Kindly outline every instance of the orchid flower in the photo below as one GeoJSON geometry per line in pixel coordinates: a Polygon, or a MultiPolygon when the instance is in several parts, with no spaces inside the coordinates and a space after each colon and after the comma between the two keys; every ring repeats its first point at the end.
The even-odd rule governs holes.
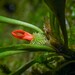
{"type": "Polygon", "coordinates": [[[12,30],[12,35],[17,38],[20,39],[30,41],[33,39],[33,35],[23,30],[14,30],[13,32],[12,30]]]}

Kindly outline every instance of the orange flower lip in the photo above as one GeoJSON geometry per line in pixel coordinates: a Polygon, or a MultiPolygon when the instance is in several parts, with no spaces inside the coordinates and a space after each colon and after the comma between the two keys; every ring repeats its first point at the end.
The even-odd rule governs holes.
{"type": "Polygon", "coordinates": [[[33,35],[23,30],[14,30],[13,32],[12,30],[12,35],[17,38],[19,39],[28,40],[26,41],[31,41],[33,39],[33,35]]]}

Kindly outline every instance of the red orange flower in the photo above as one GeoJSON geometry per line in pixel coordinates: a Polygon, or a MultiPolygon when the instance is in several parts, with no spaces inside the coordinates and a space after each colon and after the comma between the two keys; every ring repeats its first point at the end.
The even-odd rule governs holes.
{"type": "Polygon", "coordinates": [[[31,41],[33,39],[33,35],[23,30],[14,30],[13,32],[12,30],[12,35],[17,38],[19,39],[28,40],[26,41],[31,41]]]}

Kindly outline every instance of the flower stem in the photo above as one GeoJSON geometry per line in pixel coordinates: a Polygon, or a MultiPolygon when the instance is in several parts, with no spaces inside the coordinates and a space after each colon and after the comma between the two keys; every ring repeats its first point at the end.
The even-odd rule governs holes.
{"type": "Polygon", "coordinates": [[[0,22],[2,22],[14,24],[23,26],[31,28],[41,33],[43,33],[43,31],[39,28],[36,26],[32,24],[31,24],[21,21],[9,18],[2,16],[0,16],[0,22]]]}

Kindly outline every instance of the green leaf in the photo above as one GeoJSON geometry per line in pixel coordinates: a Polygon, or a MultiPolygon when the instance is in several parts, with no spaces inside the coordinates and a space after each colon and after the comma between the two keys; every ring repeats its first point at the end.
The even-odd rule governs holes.
{"type": "Polygon", "coordinates": [[[54,51],[53,48],[46,46],[41,45],[40,47],[40,45],[36,45],[26,44],[20,44],[18,45],[13,45],[5,47],[1,47],[0,49],[0,53],[7,51],[18,51],[31,52],[39,52],[37,51],[44,52],[53,52],[54,51]]]}
{"type": "Polygon", "coordinates": [[[20,75],[30,67],[37,62],[34,60],[32,60],[30,61],[26,64],[25,64],[22,66],[17,70],[13,73],[9,74],[10,75],[20,75]]]}
{"type": "Polygon", "coordinates": [[[57,18],[58,20],[59,26],[60,24],[61,29],[64,39],[64,43],[67,48],[68,44],[68,39],[66,27],[65,22],[65,4],[66,0],[44,0],[45,2],[52,11],[57,18]]]}
{"type": "Polygon", "coordinates": [[[37,51],[44,52],[51,52],[55,51],[51,48],[46,46],[35,45],[27,44],[21,44],[17,45],[13,45],[5,47],[0,47],[0,58],[1,58],[11,55],[20,53],[29,52],[39,52],[37,51]]]}
{"type": "Polygon", "coordinates": [[[43,31],[39,28],[36,26],[32,24],[31,24],[21,21],[9,18],[2,16],[0,16],[0,22],[5,23],[9,23],[15,25],[13,24],[18,25],[24,26],[30,28],[31,28],[41,33],[43,33],[43,31]]]}
{"type": "Polygon", "coordinates": [[[25,52],[23,51],[17,50],[19,51],[4,51],[0,53],[0,58],[1,58],[12,55],[17,54],[25,52]]]}
{"type": "Polygon", "coordinates": [[[58,22],[54,14],[50,11],[50,24],[54,37],[60,42],[62,42],[60,34],[60,31],[58,22]],[[59,35],[59,36],[58,37],[58,35],[59,35]]]}
{"type": "MultiPolygon", "coordinates": [[[[36,63],[42,64],[46,65],[47,62],[47,55],[42,55],[44,54],[40,55],[36,57],[32,60],[30,61],[26,64],[25,64],[22,66],[17,70],[13,73],[9,74],[12,75],[20,75],[24,72],[30,67],[36,63]]],[[[51,70],[50,67],[49,69],[51,70]]],[[[47,67],[48,66],[46,66],[46,67],[47,67]]]]}
{"type": "Polygon", "coordinates": [[[0,58],[4,58],[3,57],[15,54],[26,52],[39,52],[37,51],[44,52],[51,52],[55,51],[51,48],[47,46],[34,45],[28,44],[22,44],[18,45],[13,45],[5,47],[0,47],[0,58]]]}

